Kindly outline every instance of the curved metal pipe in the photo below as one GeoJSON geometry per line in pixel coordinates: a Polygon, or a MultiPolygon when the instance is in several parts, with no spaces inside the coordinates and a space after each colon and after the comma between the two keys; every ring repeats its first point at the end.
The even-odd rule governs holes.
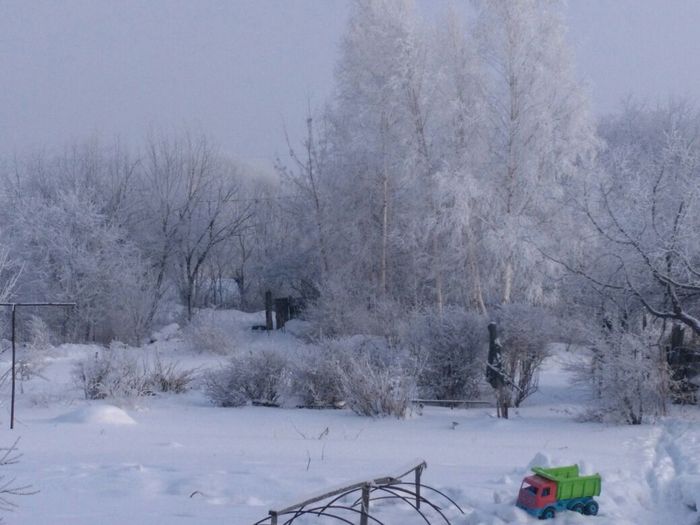
{"type": "MultiPolygon", "coordinates": [[[[451,498],[439,490],[424,484],[419,485],[423,488],[428,489],[438,494],[447,500],[459,510],[461,514],[465,514],[464,510],[459,506],[459,504],[451,498]]],[[[395,485],[404,485],[415,486],[415,484],[413,483],[406,482],[402,482],[395,485]]]]}
{"type": "MultiPolygon", "coordinates": [[[[450,522],[440,509],[440,508],[425,498],[421,497],[420,501],[428,505],[440,515],[447,524],[447,525],[451,525],[450,522]]],[[[380,489],[395,495],[397,497],[404,498],[394,493],[394,490],[404,492],[411,495],[415,498],[416,494],[408,490],[400,488],[394,488],[391,490],[385,487],[381,487],[380,489]]],[[[409,500],[405,501],[415,509],[426,521],[430,525],[430,522],[415,504],[409,500]]]]}

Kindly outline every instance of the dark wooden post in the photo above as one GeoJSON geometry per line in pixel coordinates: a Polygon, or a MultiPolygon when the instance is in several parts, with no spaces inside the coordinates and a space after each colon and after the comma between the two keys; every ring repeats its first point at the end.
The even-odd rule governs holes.
{"type": "Polygon", "coordinates": [[[265,302],[266,324],[266,330],[270,331],[273,330],[272,305],[272,293],[268,290],[265,294],[265,302]]]}
{"type": "Polygon", "coordinates": [[[276,511],[269,511],[270,519],[270,525],[278,525],[278,516],[276,511]]]}
{"type": "Polygon", "coordinates": [[[369,510],[370,498],[370,485],[367,483],[365,483],[362,488],[362,495],[361,512],[360,525],[368,525],[369,510]]]}

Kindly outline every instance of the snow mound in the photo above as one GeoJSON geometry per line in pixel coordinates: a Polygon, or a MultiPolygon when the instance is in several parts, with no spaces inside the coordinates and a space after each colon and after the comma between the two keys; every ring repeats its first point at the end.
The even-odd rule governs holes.
{"type": "Polygon", "coordinates": [[[107,405],[101,405],[97,406],[86,406],[57,417],[54,421],[61,423],[98,424],[127,425],[131,425],[137,423],[125,411],[115,406],[107,405]]]}
{"type": "Polygon", "coordinates": [[[151,336],[151,340],[155,342],[162,341],[167,341],[171,340],[175,338],[179,335],[180,328],[179,324],[175,323],[171,323],[157,331],[153,332],[151,336]]]}
{"type": "Polygon", "coordinates": [[[538,452],[531,460],[528,464],[527,469],[530,470],[534,467],[538,467],[547,468],[551,466],[551,459],[548,455],[541,452],[538,452]]]}

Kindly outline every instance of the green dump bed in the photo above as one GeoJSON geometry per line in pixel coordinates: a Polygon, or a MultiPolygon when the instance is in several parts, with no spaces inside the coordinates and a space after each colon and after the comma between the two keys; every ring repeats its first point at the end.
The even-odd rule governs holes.
{"type": "Polygon", "coordinates": [[[556,482],[557,484],[557,500],[596,496],[600,495],[601,489],[601,478],[599,474],[595,474],[590,476],[579,476],[579,470],[578,465],[571,465],[571,466],[552,468],[544,468],[536,467],[531,470],[538,475],[556,482]]]}

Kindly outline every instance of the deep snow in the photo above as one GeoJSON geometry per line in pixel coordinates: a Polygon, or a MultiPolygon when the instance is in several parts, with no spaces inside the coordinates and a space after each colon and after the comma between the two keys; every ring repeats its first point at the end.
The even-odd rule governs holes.
{"type": "MultiPolygon", "coordinates": [[[[212,407],[197,389],[183,395],[163,395],[127,403],[85,401],[70,380],[70,367],[77,358],[94,352],[94,347],[66,345],[53,350],[43,376],[24,383],[18,400],[16,429],[9,432],[7,410],[2,417],[1,444],[8,445],[20,436],[21,462],[1,468],[0,473],[35,487],[39,494],[15,499],[20,508],[5,516],[7,524],[208,524],[250,524],[266,516],[268,511],[345,482],[391,473],[416,457],[427,460],[424,482],[446,492],[466,509],[463,517],[453,508],[447,513],[455,525],[538,523],[513,505],[520,482],[532,464],[549,465],[579,463],[585,473],[600,472],[603,478],[600,515],[594,518],[562,512],[553,523],[580,524],[698,524],[700,517],[696,510],[700,500],[700,429],[697,410],[689,407],[654,425],[621,427],[575,421],[587,392],[570,386],[564,363],[572,358],[563,351],[548,360],[541,376],[541,390],[507,421],[494,418],[494,409],[448,409],[429,407],[405,420],[361,418],[346,410],[314,410],[250,407],[231,409],[212,407]]],[[[262,345],[297,345],[291,334],[253,333],[248,327],[259,322],[258,316],[220,313],[240,348],[254,349],[262,345]]],[[[164,361],[173,360],[203,369],[225,360],[222,356],[192,353],[172,328],[154,344],[164,361]]],[[[407,525],[424,522],[400,506],[384,504],[377,508],[386,524],[407,525]]]]}

